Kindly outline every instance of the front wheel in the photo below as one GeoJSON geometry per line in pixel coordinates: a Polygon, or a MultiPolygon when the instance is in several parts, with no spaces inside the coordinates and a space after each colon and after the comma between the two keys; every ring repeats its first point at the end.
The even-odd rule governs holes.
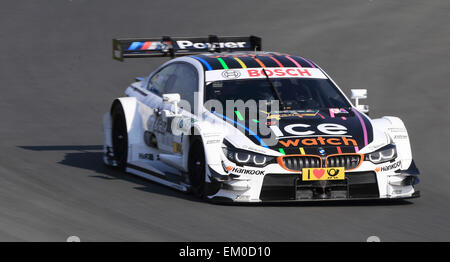
{"type": "Polygon", "coordinates": [[[205,167],[206,167],[204,150],[203,145],[200,139],[197,139],[193,141],[189,155],[189,160],[188,164],[189,170],[189,178],[193,194],[199,197],[204,197],[205,189],[205,167]]]}

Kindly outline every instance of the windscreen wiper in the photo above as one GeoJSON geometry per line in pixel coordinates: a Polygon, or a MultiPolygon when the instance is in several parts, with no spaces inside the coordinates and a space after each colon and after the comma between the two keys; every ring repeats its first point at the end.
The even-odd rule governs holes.
{"type": "Polygon", "coordinates": [[[284,104],[278,91],[269,77],[265,69],[263,67],[262,70],[270,86],[276,97],[279,101],[280,105],[283,111],[284,110],[285,110],[284,104]]]}

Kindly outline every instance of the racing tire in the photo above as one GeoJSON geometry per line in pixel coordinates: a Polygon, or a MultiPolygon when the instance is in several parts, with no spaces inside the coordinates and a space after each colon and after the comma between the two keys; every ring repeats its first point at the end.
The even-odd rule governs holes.
{"type": "Polygon", "coordinates": [[[206,167],[205,156],[203,146],[201,139],[194,139],[191,145],[191,148],[189,152],[188,168],[189,170],[189,179],[191,187],[191,192],[196,196],[201,198],[205,198],[205,181],[206,167]]]}
{"type": "Polygon", "coordinates": [[[127,164],[128,146],[128,139],[126,123],[125,115],[122,107],[120,104],[113,107],[111,114],[112,124],[112,139],[114,158],[117,164],[117,168],[122,171],[126,169],[127,164]]]}

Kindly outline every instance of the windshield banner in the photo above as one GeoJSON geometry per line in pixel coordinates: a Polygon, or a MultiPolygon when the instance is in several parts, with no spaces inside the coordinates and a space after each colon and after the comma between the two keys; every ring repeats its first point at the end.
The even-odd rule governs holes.
{"type": "Polygon", "coordinates": [[[226,80],[249,79],[253,79],[266,78],[266,73],[269,78],[309,78],[328,79],[319,68],[296,68],[290,67],[282,68],[278,67],[272,68],[268,67],[266,68],[255,68],[235,69],[217,70],[205,71],[206,82],[215,81],[226,80]]]}

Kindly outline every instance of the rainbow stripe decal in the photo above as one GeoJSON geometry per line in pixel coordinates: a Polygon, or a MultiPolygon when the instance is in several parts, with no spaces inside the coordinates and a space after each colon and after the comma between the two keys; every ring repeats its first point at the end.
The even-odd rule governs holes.
{"type": "MultiPolygon", "coordinates": [[[[206,71],[212,70],[258,68],[266,68],[264,67],[273,68],[275,67],[280,68],[288,67],[303,68],[316,68],[316,66],[310,61],[302,57],[283,54],[265,52],[267,53],[256,53],[258,54],[250,53],[228,54],[212,54],[192,56],[191,57],[200,61],[206,71]]],[[[145,50],[145,48],[153,48],[155,44],[151,42],[133,42],[130,46],[129,50],[145,50]]]]}
{"type": "Polygon", "coordinates": [[[229,118],[224,115],[217,113],[213,111],[211,113],[220,117],[241,127],[243,128],[259,142],[261,146],[268,148],[269,148],[261,138],[254,132],[248,128],[244,125],[241,124],[237,122],[232,119],[229,118]]]}
{"type": "MultiPolygon", "coordinates": [[[[356,110],[352,108],[352,110],[358,118],[361,124],[361,127],[363,131],[364,139],[364,145],[365,147],[368,143],[368,134],[366,126],[364,121],[362,117],[357,110],[356,110]]],[[[356,152],[360,150],[357,147],[356,146],[355,149],[356,152]]]]}

